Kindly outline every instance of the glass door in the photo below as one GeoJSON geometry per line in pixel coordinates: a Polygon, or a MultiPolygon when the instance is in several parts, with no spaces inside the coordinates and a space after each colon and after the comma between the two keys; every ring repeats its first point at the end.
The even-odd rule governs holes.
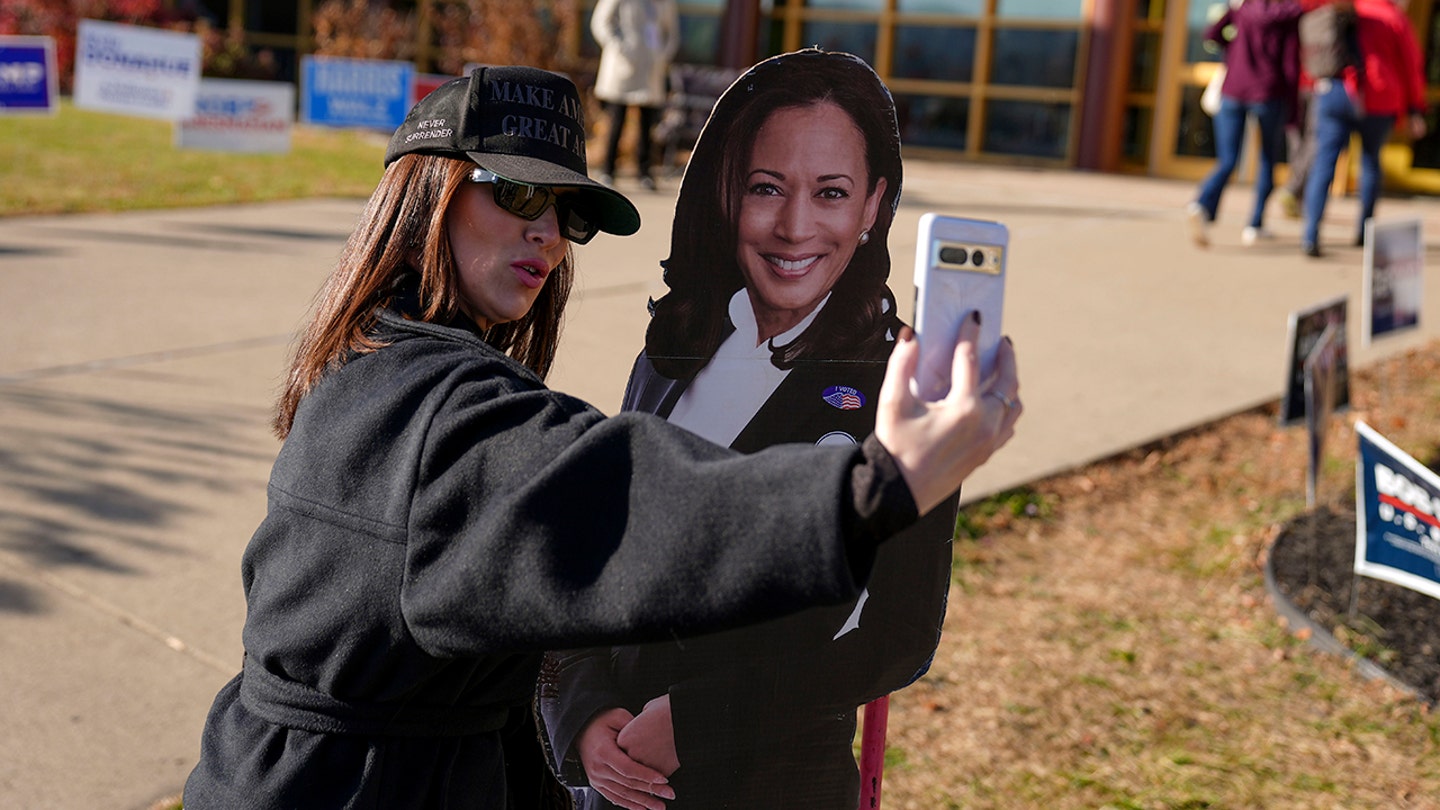
{"type": "Polygon", "coordinates": [[[1164,11],[1164,27],[1160,45],[1160,69],[1150,152],[1150,172],[1158,176],[1199,179],[1212,167],[1215,154],[1210,117],[1200,109],[1200,98],[1206,85],[1221,64],[1220,52],[1206,48],[1203,38],[1206,28],[1225,11],[1225,0],[1169,0],[1164,11]]]}

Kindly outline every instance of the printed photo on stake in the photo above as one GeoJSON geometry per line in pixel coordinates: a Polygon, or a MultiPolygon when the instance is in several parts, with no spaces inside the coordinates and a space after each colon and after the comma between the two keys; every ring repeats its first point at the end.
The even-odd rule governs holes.
{"type": "Polygon", "coordinates": [[[1418,327],[1423,299],[1423,259],[1424,249],[1421,221],[1413,220],[1382,224],[1371,220],[1366,223],[1364,301],[1365,328],[1361,330],[1366,347],[1377,337],[1418,327]]]}
{"type": "MultiPolygon", "coordinates": [[[[652,304],[645,342],[627,385],[624,408],[655,413],[712,441],[752,454],[779,443],[855,443],[871,432],[886,361],[903,326],[887,282],[891,266],[887,242],[901,188],[902,170],[894,101],[874,71],[856,56],[812,49],[778,56],[754,65],[720,97],[694,148],[678,195],[669,256],[663,263],[667,292],[652,304]]],[[[809,610],[762,624],[687,640],[570,651],[552,655],[539,703],[551,754],[582,808],[649,806],[609,776],[615,768],[650,767],[668,779],[664,808],[773,807],[856,810],[861,789],[854,749],[858,707],[911,683],[925,671],[938,643],[948,587],[955,508],[940,507],[880,549],[866,591],[853,603],[809,610]]]]}
{"type": "Polygon", "coordinates": [[[1306,361],[1329,326],[1335,326],[1333,400],[1331,404],[1334,412],[1341,412],[1348,408],[1350,401],[1348,366],[1347,327],[1348,297],[1343,296],[1291,313],[1288,330],[1285,387],[1279,421],[1283,427],[1302,423],[1306,419],[1305,368],[1306,361]]]}

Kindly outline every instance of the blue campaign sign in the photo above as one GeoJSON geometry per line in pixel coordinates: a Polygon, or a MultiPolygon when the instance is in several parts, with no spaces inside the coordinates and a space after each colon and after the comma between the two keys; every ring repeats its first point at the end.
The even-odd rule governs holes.
{"type": "Polygon", "coordinates": [[[1440,477],[1399,449],[1367,425],[1356,422],[1360,448],[1357,460],[1357,542],[1355,572],[1440,598],[1440,477]]]}
{"type": "Polygon", "coordinates": [[[54,39],[47,37],[22,36],[0,36],[0,114],[17,113],[54,113],[57,109],[56,99],[58,79],[55,67],[54,39]]]}
{"type": "Polygon", "coordinates": [[[374,129],[389,132],[399,127],[411,105],[411,92],[415,71],[414,66],[407,62],[306,56],[302,61],[301,92],[301,121],[317,125],[374,129]]]}

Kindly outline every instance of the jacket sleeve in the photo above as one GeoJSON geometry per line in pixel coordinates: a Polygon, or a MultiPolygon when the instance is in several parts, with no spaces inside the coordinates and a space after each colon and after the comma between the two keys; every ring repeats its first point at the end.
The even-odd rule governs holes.
{"type": "Polygon", "coordinates": [[[400,603],[415,641],[435,656],[466,656],[493,652],[571,648],[702,633],[854,597],[867,577],[877,543],[917,519],[914,504],[892,460],[872,437],[861,450],[786,446],[747,456],[719,447],[655,417],[635,413],[606,418],[587,405],[544,388],[483,375],[454,383],[429,425],[417,463],[407,530],[406,576],[400,603]]]}
{"type": "Polygon", "coordinates": [[[599,46],[603,49],[621,38],[618,16],[618,0],[599,0],[592,13],[590,24],[592,35],[599,46]]]}
{"type": "Polygon", "coordinates": [[[587,785],[588,779],[575,748],[576,740],[592,718],[602,710],[623,705],[623,699],[613,679],[609,665],[609,648],[602,647],[549,653],[547,657],[553,669],[555,684],[548,694],[542,692],[540,703],[541,731],[549,741],[555,770],[565,784],[575,787],[587,785]]]}

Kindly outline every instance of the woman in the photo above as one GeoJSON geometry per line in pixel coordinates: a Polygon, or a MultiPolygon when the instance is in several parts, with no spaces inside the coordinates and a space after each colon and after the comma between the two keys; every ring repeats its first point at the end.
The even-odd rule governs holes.
{"type": "Polygon", "coordinates": [[[596,97],[604,103],[608,124],[601,179],[607,186],[614,183],[621,139],[629,108],[636,107],[639,115],[636,155],[639,185],[648,190],[656,190],[652,169],[653,132],[667,98],[666,86],[670,64],[680,44],[679,16],[675,0],[599,0],[591,16],[591,32],[602,51],[594,87],[596,97]]]}
{"type": "MultiPolygon", "coordinates": [[[[875,72],[853,55],[808,50],[776,57],[752,68],[720,98],[691,157],[680,193],[665,276],[671,292],[659,300],[626,395],[625,408],[652,412],[712,440],[749,454],[782,442],[852,445],[871,430],[885,362],[902,328],[889,288],[887,239],[901,186],[900,147],[893,102],[875,72]]],[[[555,655],[555,689],[541,701],[557,763],[572,784],[589,784],[584,806],[643,808],[745,807],[856,808],[859,780],[852,749],[857,706],[909,684],[925,667],[938,641],[948,584],[955,499],[886,544],[861,599],[699,639],[555,655]],[[659,794],[614,775],[628,771],[669,779],[659,794]]]]}
{"type": "Polygon", "coordinates": [[[972,326],[956,349],[965,392],[936,407],[907,398],[904,380],[916,362],[912,340],[899,346],[874,435],[859,449],[788,450],[745,459],[642,414],[611,417],[544,387],[573,270],[570,246],[604,232],[632,234],[640,222],[628,200],[587,178],[580,98],[568,79],[532,68],[490,67],[447,83],[419,102],[390,141],[385,170],[299,342],[279,403],[275,427],[285,441],[270,477],[268,514],[250,541],[241,567],[248,606],[243,672],[221,690],[207,719],[200,760],[186,785],[186,808],[501,808],[541,806],[547,783],[530,709],[543,649],[688,635],[854,596],[881,541],[930,508],[1013,433],[1014,357],[994,379],[976,380],[972,326]],[[685,525],[693,543],[681,549],[669,530],[685,525]],[[759,543],[750,526],[790,541],[759,543]],[[695,548],[736,553],[696,558],[695,548]]]}
{"type": "Polygon", "coordinates": [[[1248,246],[1272,236],[1263,226],[1264,209],[1274,186],[1274,168],[1280,159],[1286,125],[1298,125],[1299,47],[1297,22],[1304,9],[1295,0],[1241,0],[1231,3],[1204,33],[1204,40],[1223,49],[1226,74],[1221,89],[1221,107],[1213,118],[1216,164],[1199,188],[1197,198],[1186,206],[1186,217],[1192,240],[1201,247],[1209,245],[1208,225],[1215,221],[1222,194],[1239,160],[1247,116],[1255,119],[1259,128],[1260,151],[1256,174],[1254,203],[1249,221],[1241,234],[1241,242],[1248,246]]]}

